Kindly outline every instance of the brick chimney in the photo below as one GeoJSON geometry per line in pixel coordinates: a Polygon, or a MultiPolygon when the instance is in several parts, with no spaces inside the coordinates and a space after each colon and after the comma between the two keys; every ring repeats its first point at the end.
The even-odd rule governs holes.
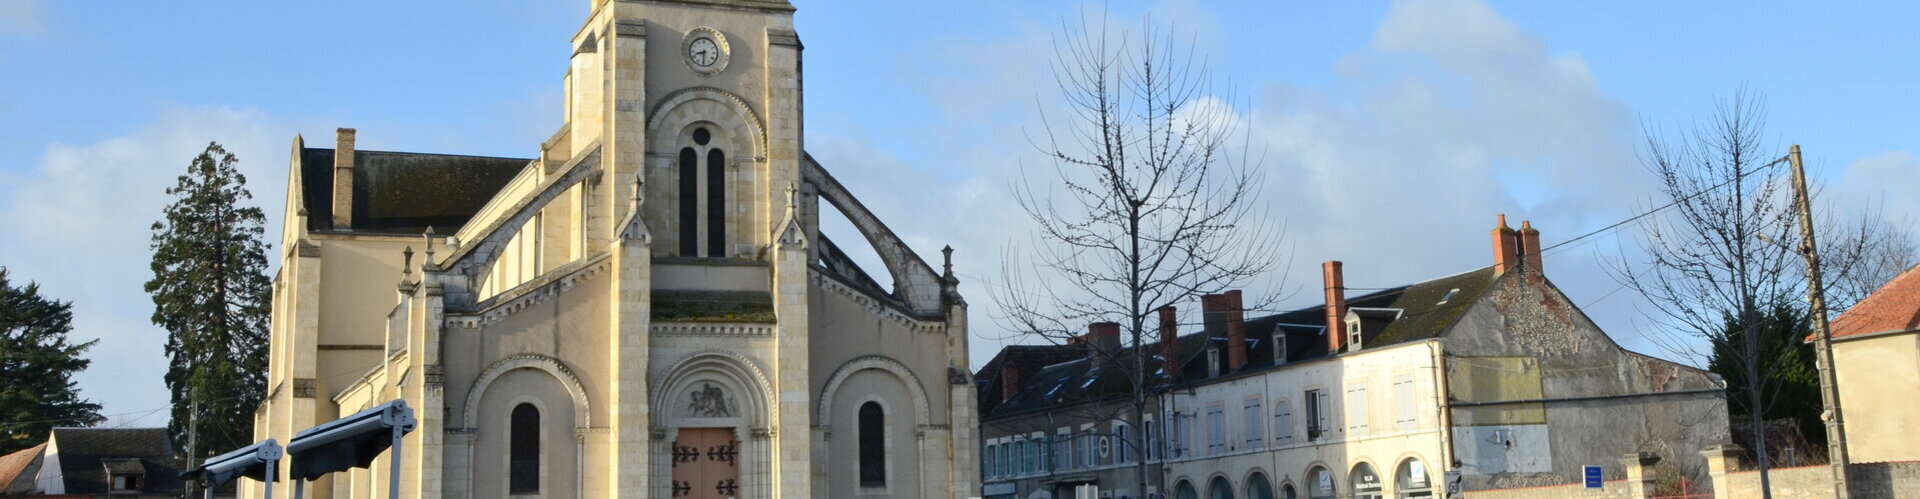
{"type": "Polygon", "coordinates": [[[1347,312],[1343,271],[1343,263],[1339,261],[1328,261],[1323,263],[1323,278],[1325,297],[1326,325],[1325,331],[1329,356],[1342,352],[1346,339],[1345,316],[1347,312]]]}
{"type": "Polygon", "coordinates": [[[1020,370],[1009,362],[1006,364],[1002,365],[1000,374],[1001,400],[1003,402],[1009,399],[1017,393],[1020,387],[1020,370]]]}
{"type": "Polygon", "coordinates": [[[1526,265],[1536,273],[1544,275],[1542,263],[1542,250],[1539,231],[1531,226],[1529,221],[1524,221],[1518,232],[1520,240],[1520,252],[1526,265]]]}
{"type": "Polygon", "coordinates": [[[1244,312],[1241,290],[1229,290],[1224,295],[1227,305],[1225,326],[1228,345],[1227,354],[1227,368],[1231,371],[1236,371],[1247,365],[1247,346],[1245,333],[1244,312]]]}
{"type": "Polygon", "coordinates": [[[332,198],[332,224],[334,229],[351,229],[353,224],[353,195],[356,130],[351,128],[337,128],[336,145],[334,156],[332,198]]]}
{"type": "Polygon", "coordinates": [[[1491,233],[1494,257],[1495,274],[1502,274],[1521,261],[1521,242],[1518,232],[1508,226],[1504,214],[1499,214],[1498,219],[1498,225],[1491,233]]]}
{"type": "Polygon", "coordinates": [[[1170,382],[1176,382],[1181,380],[1182,376],[1177,358],[1177,324],[1176,308],[1172,306],[1164,306],[1158,309],[1159,317],[1160,355],[1162,359],[1162,367],[1164,378],[1170,382]]]}
{"type": "Polygon", "coordinates": [[[1085,343],[1088,348],[1088,356],[1093,366],[1097,368],[1111,361],[1111,357],[1117,355],[1120,344],[1120,333],[1119,324],[1114,322],[1098,322],[1090,324],[1085,343]]]}

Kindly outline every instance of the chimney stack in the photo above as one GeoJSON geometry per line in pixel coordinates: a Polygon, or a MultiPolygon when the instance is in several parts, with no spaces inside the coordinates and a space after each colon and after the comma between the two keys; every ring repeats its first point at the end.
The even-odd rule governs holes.
{"type": "Polygon", "coordinates": [[[1544,275],[1544,269],[1542,265],[1542,248],[1540,244],[1540,232],[1531,226],[1529,221],[1524,221],[1518,232],[1520,240],[1520,252],[1526,265],[1537,274],[1544,275]]]}
{"type": "Polygon", "coordinates": [[[1236,371],[1247,365],[1247,346],[1245,333],[1244,314],[1242,299],[1242,292],[1238,290],[1229,290],[1224,295],[1227,308],[1226,313],[1226,333],[1228,345],[1227,354],[1227,366],[1229,371],[1236,371]]]}
{"type": "Polygon", "coordinates": [[[1158,309],[1159,317],[1160,347],[1161,351],[1163,378],[1169,382],[1178,382],[1182,377],[1179,363],[1176,357],[1177,353],[1177,325],[1176,308],[1172,306],[1164,306],[1158,309]]]}
{"type": "Polygon", "coordinates": [[[336,145],[334,155],[332,200],[332,224],[334,229],[351,229],[353,224],[353,196],[356,130],[351,128],[337,128],[336,145]]]}
{"type": "Polygon", "coordinates": [[[1088,356],[1093,366],[1097,368],[1111,361],[1111,357],[1117,355],[1120,344],[1119,329],[1119,324],[1114,322],[1098,322],[1090,324],[1085,343],[1088,348],[1088,356]]]}
{"type": "Polygon", "coordinates": [[[1000,378],[1001,396],[1001,401],[1003,402],[1009,399],[1017,393],[1020,387],[1020,374],[1019,369],[1010,362],[1001,366],[1000,378]]]}
{"type": "Polygon", "coordinates": [[[1498,225],[1491,233],[1494,258],[1495,274],[1503,274],[1509,269],[1521,262],[1521,243],[1519,233],[1508,226],[1504,214],[1499,214],[1498,219],[1498,225]]]}
{"type": "Polygon", "coordinates": [[[1343,271],[1343,263],[1339,261],[1328,261],[1323,263],[1323,279],[1325,295],[1326,324],[1325,331],[1329,355],[1339,354],[1345,345],[1347,331],[1344,318],[1347,312],[1343,271]]]}

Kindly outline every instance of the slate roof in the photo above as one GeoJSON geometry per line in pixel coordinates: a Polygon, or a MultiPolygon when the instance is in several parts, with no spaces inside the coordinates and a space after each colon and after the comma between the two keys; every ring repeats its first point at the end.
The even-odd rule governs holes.
{"type": "MultiPolygon", "coordinates": [[[[1001,376],[1004,366],[1017,366],[1022,373],[1038,373],[1043,367],[1079,358],[1084,355],[1084,350],[1078,347],[1059,345],[1011,345],[1005,347],[982,367],[975,376],[979,414],[988,414],[1001,404],[1002,382],[1001,376]]],[[[1032,374],[1028,374],[1026,379],[1031,380],[1032,374]]]]}
{"type": "MultiPolygon", "coordinates": [[[[525,167],[530,163],[529,159],[356,150],[353,201],[354,217],[352,231],[362,233],[418,235],[431,225],[441,234],[451,234],[466,222],[525,167]]],[[[308,214],[307,229],[313,231],[334,230],[332,219],[333,171],[334,149],[302,148],[300,162],[303,203],[308,214]]]]}
{"type": "Polygon", "coordinates": [[[35,482],[42,458],[45,442],[37,445],[0,457],[0,495],[14,495],[30,493],[36,491],[35,482]]]}
{"type": "Polygon", "coordinates": [[[1901,273],[1832,321],[1830,330],[1833,338],[1838,338],[1884,332],[1894,332],[1920,329],[1920,265],[1901,273]]]}
{"type": "Polygon", "coordinates": [[[58,452],[59,464],[68,494],[104,494],[109,492],[108,470],[110,465],[119,469],[129,469],[136,464],[145,474],[142,484],[143,492],[181,492],[180,463],[173,453],[165,428],[110,429],[88,428],[55,428],[51,439],[58,452]],[[131,465],[124,460],[134,461],[131,465]]]}
{"type": "MultiPolygon", "coordinates": [[[[1457,274],[1346,298],[1349,309],[1396,309],[1360,311],[1370,327],[1384,323],[1385,328],[1362,327],[1362,347],[1375,348],[1442,336],[1498,277],[1491,266],[1457,274]]],[[[1318,305],[1246,320],[1247,364],[1238,371],[1208,369],[1207,345],[1226,350],[1224,327],[1216,327],[1178,336],[1175,352],[1183,383],[1203,382],[1209,379],[1246,376],[1291,363],[1328,357],[1325,334],[1325,305],[1318,305]],[[1274,333],[1286,336],[1285,362],[1275,362],[1274,333]]],[[[981,389],[982,421],[1036,412],[1060,405],[1103,400],[1126,395],[1131,391],[1123,370],[1115,366],[1095,368],[1079,347],[1049,347],[1069,349],[1073,357],[1025,374],[1020,391],[1002,403],[988,404],[998,399],[997,369],[991,361],[975,378],[981,389]]],[[[1158,387],[1168,381],[1161,371],[1160,347],[1157,341],[1147,345],[1150,380],[1158,387]]],[[[1116,359],[1131,359],[1132,348],[1122,348],[1116,359]]],[[[995,360],[999,361],[1018,346],[1009,346],[995,360]]],[[[1218,361],[1227,361],[1223,352],[1218,361]]]]}

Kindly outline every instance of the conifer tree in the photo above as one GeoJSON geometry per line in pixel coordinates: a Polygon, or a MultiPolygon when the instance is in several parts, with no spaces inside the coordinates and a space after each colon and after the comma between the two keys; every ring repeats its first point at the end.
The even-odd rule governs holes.
{"type": "Polygon", "coordinates": [[[81,355],[99,340],[76,344],[69,342],[72,315],[70,302],[62,302],[40,296],[36,282],[17,287],[8,282],[8,270],[0,266],[0,455],[44,442],[53,427],[93,425],[103,422],[99,404],[82,399],[72,375],[89,367],[90,361],[81,355]]]}
{"type": "Polygon", "coordinates": [[[176,447],[195,461],[251,442],[252,416],[265,395],[268,315],[271,295],[263,233],[265,218],[260,208],[241,204],[251,198],[234,157],[216,142],[210,144],[166,192],[175,198],[164,210],[164,218],[152,225],[152,278],[145,286],[156,307],[151,320],[169,332],[166,349],[170,364],[164,380],[171,394],[172,416],[168,429],[176,447]],[[197,433],[189,444],[190,425],[197,425],[197,433]]]}

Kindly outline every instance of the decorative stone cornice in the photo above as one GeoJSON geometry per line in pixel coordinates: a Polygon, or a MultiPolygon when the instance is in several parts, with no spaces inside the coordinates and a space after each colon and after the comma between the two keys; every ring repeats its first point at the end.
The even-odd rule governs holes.
{"type": "Polygon", "coordinates": [[[659,336],[714,336],[733,337],[772,336],[776,329],[774,324],[752,323],[711,323],[689,322],[657,322],[648,326],[651,334],[659,336]]]}
{"type": "Polygon", "coordinates": [[[616,36],[621,37],[640,37],[644,38],[647,34],[647,25],[643,19],[629,18],[620,18],[615,20],[614,25],[614,31],[616,36]]]}
{"type": "Polygon", "coordinates": [[[924,320],[913,317],[868,294],[846,285],[817,269],[809,269],[810,280],[816,286],[846,297],[876,315],[907,328],[912,332],[927,334],[946,334],[947,322],[924,320]]]}
{"type": "Polygon", "coordinates": [[[799,49],[805,49],[802,44],[796,31],[786,28],[768,28],[767,32],[768,44],[776,46],[789,46],[799,49]]]}
{"type": "Polygon", "coordinates": [[[543,303],[569,291],[582,281],[594,278],[608,271],[611,265],[608,252],[570,265],[576,267],[570,270],[564,267],[483,302],[478,311],[470,314],[446,314],[446,325],[472,329],[498,322],[532,306],[543,303]]]}

